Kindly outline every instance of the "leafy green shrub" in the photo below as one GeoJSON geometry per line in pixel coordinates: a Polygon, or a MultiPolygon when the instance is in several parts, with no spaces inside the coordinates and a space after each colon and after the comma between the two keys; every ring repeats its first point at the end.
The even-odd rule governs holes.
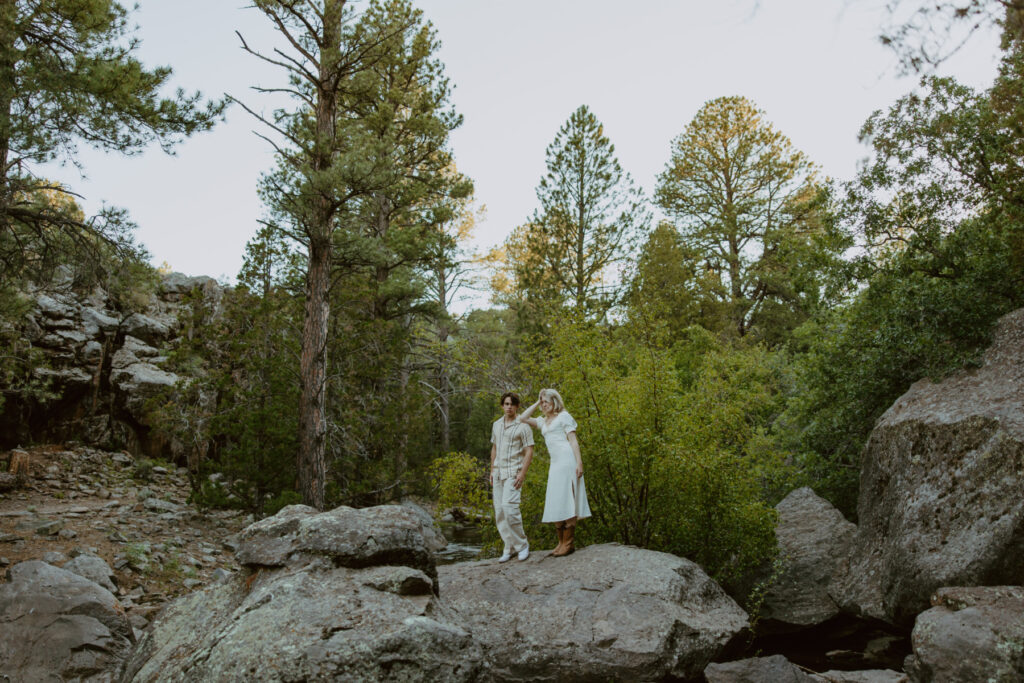
{"type": "MultiPolygon", "coordinates": [[[[643,329],[625,328],[615,331],[569,321],[556,327],[544,344],[550,355],[540,358],[532,369],[537,385],[558,387],[579,425],[578,434],[593,517],[580,524],[577,533],[583,542],[617,541],[686,556],[702,565],[718,581],[735,585],[747,574],[772,558],[775,552],[773,504],[796,477],[783,452],[776,448],[768,430],[784,404],[784,359],[758,347],[734,348],[720,343],[706,333],[695,332],[671,349],[643,329]]],[[[528,493],[535,487],[543,497],[543,485],[528,487],[524,491],[524,519],[530,519],[528,493]]]]}
{"type": "Polygon", "coordinates": [[[293,490],[288,489],[282,491],[276,496],[267,501],[264,507],[264,512],[269,516],[274,515],[286,506],[304,503],[301,494],[293,490]]]}
{"type": "Polygon", "coordinates": [[[489,517],[491,508],[490,493],[487,483],[487,466],[481,460],[463,452],[453,452],[435,459],[429,468],[429,475],[438,493],[438,514],[451,510],[458,510],[469,516],[484,518],[489,517]]]}
{"type": "Polygon", "coordinates": [[[238,498],[232,495],[226,486],[219,480],[213,480],[206,478],[199,483],[198,487],[194,486],[189,498],[189,502],[194,504],[201,509],[241,509],[242,505],[238,498]]]}
{"type": "Polygon", "coordinates": [[[153,469],[158,464],[153,460],[146,457],[135,462],[131,474],[132,478],[141,482],[151,482],[153,479],[153,469]]]}

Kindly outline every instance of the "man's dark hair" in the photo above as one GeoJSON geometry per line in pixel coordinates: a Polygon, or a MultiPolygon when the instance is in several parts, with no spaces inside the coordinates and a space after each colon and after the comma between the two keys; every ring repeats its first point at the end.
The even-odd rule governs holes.
{"type": "Polygon", "coordinates": [[[506,398],[510,398],[514,406],[520,406],[520,399],[517,394],[511,392],[507,392],[502,395],[498,405],[503,405],[506,398]]]}

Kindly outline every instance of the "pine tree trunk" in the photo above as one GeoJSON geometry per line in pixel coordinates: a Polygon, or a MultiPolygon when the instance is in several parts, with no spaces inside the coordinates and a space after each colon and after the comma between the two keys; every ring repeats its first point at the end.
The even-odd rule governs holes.
{"type": "Polygon", "coordinates": [[[310,244],[307,280],[307,293],[300,365],[302,381],[299,409],[300,430],[298,464],[299,489],[305,503],[318,509],[323,509],[326,471],[325,452],[326,436],[326,347],[329,316],[329,302],[328,295],[331,257],[330,242],[317,241],[310,244]]]}
{"type": "MultiPolygon", "coordinates": [[[[299,451],[297,457],[299,489],[305,503],[318,509],[324,509],[324,491],[326,475],[326,408],[327,336],[330,313],[329,293],[332,252],[333,209],[331,198],[322,191],[313,197],[312,223],[309,227],[308,268],[306,280],[306,300],[300,364],[301,390],[299,405],[299,451]]],[[[340,53],[342,11],[346,0],[324,0],[323,33],[320,39],[320,66],[315,114],[316,120],[316,138],[311,168],[315,178],[331,166],[337,104],[336,97],[340,53]]]]}
{"type": "Polygon", "coordinates": [[[0,170],[3,185],[0,189],[0,208],[6,209],[8,200],[8,171],[11,129],[11,110],[14,96],[15,76],[14,52],[16,39],[15,30],[17,11],[15,4],[4,2],[0,8],[0,170]]]}

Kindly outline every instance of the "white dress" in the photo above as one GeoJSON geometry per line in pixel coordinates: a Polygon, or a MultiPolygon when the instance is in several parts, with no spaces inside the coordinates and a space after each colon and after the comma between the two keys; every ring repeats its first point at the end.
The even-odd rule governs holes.
{"type": "Polygon", "coordinates": [[[587,500],[583,476],[576,480],[576,459],[567,437],[567,433],[576,431],[577,424],[570,414],[563,410],[549,420],[541,417],[537,419],[550,456],[550,463],[542,522],[560,522],[574,517],[583,518],[592,516],[587,500]]]}

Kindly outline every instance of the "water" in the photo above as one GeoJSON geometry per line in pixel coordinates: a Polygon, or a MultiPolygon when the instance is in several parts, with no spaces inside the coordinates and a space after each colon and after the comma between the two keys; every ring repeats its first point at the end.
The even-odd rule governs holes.
{"type": "Polygon", "coordinates": [[[473,561],[479,559],[479,554],[482,547],[482,531],[478,525],[460,525],[448,523],[440,525],[443,533],[448,542],[448,546],[436,554],[437,564],[449,564],[466,561],[473,561]]]}

